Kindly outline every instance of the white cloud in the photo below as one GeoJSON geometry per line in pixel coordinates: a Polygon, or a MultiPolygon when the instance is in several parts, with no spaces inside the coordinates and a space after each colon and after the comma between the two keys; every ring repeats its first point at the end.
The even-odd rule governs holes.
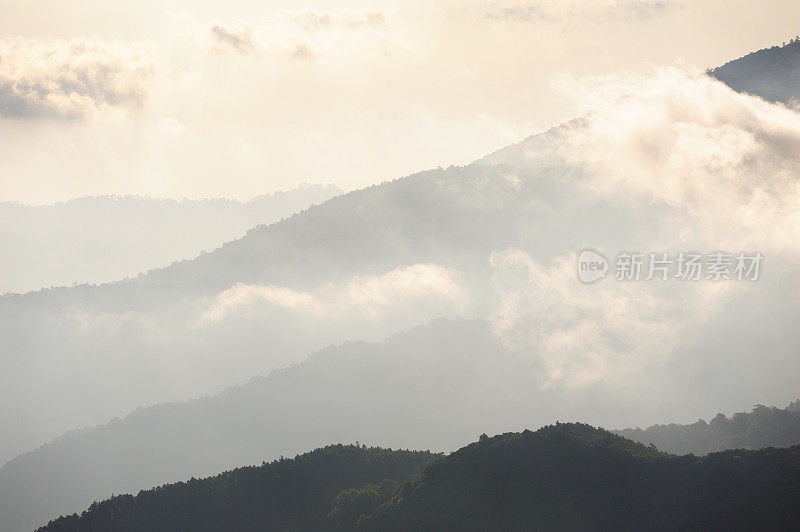
{"type": "Polygon", "coordinates": [[[174,118],[166,118],[157,122],[155,126],[154,143],[162,145],[171,145],[186,135],[188,129],[185,124],[174,118]]]}
{"type": "Polygon", "coordinates": [[[458,310],[464,308],[468,300],[467,291],[461,286],[456,273],[432,264],[417,264],[410,266],[397,268],[381,276],[357,276],[344,283],[324,285],[311,292],[299,291],[284,287],[269,285],[255,285],[239,283],[219,294],[211,306],[202,314],[201,323],[216,322],[231,316],[254,315],[267,309],[288,311],[304,317],[326,320],[347,319],[380,319],[388,313],[420,306],[431,306],[458,310]]]}
{"type": "Polygon", "coordinates": [[[656,282],[618,282],[608,280],[592,285],[581,284],[576,277],[575,257],[557,257],[547,266],[538,263],[521,250],[511,249],[492,254],[493,279],[500,298],[500,305],[490,318],[494,329],[508,349],[541,359],[544,370],[543,386],[577,388],[600,383],[610,388],[621,389],[652,380],[646,374],[661,370],[679,346],[690,344],[695,338],[691,331],[700,329],[720,311],[725,294],[734,289],[747,290],[748,286],[713,282],[673,285],[667,290],[656,282]]]}
{"type": "Polygon", "coordinates": [[[537,0],[531,1],[492,2],[485,8],[484,17],[491,19],[525,21],[542,19],[556,21],[565,21],[579,17],[609,17],[623,15],[650,16],[659,11],[680,5],[674,0],[537,0]]]}
{"type": "Polygon", "coordinates": [[[383,32],[386,26],[387,16],[382,11],[366,10],[318,11],[312,9],[303,11],[278,11],[262,19],[228,24],[214,23],[210,27],[213,48],[220,53],[231,51],[261,59],[268,57],[278,58],[282,57],[297,60],[309,60],[320,56],[339,52],[350,47],[365,46],[376,38],[375,32],[383,32]]]}
{"type": "Polygon", "coordinates": [[[0,39],[0,116],[19,118],[84,118],[108,111],[142,106],[147,99],[149,86],[154,73],[154,66],[143,47],[104,42],[96,39],[53,40],[49,41],[25,39],[0,39]]]}
{"type": "Polygon", "coordinates": [[[273,22],[271,31],[263,28],[259,31],[254,30],[252,26],[239,22],[229,25],[215,23],[211,25],[210,30],[213,49],[220,54],[232,52],[258,59],[264,59],[268,57],[275,59],[282,58],[302,61],[316,58],[319,54],[309,43],[304,31],[293,27],[276,28],[273,22]]]}
{"type": "Polygon", "coordinates": [[[373,10],[345,10],[336,12],[320,11],[309,9],[304,11],[294,12],[286,12],[286,16],[307,31],[327,30],[338,27],[351,28],[384,28],[387,18],[383,11],[373,10]]]}
{"type": "Polygon", "coordinates": [[[561,78],[559,84],[575,95],[591,95],[588,101],[577,102],[590,110],[584,117],[491,158],[493,162],[507,158],[525,180],[540,178],[531,168],[554,167],[565,169],[557,185],[583,200],[558,205],[558,210],[591,221],[591,212],[605,212],[602,221],[610,228],[605,242],[586,242],[586,246],[620,246],[603,250],[612,255],[624,250],[675,254],[682,251],[764,252],[764,265],[759,283],[616,282],[607,280],[587,287],[576,280],[574,256],[560,256],[545,264],[516,249],[491,256],[500,304],[492,319],[496,330],[508,347],[541,358],[547,386],[584,387],[597,383],[617,389],[654,382],[667,365],[678,363],[677,353],[693,351],[717,364],[728,353],[738,353],[738,347],[708,331],[727,323],[766,344],[771,341],[762,331],[777,329],[785,316],[765,314],[755,320],[747,308],[771,300],[775,306],[797,313],[797,281],[792,273],[800,252],[800,134],[800,115],[790,109],[731,91],[727,86],[691,69],[650,67],[639,73],[575,79],[561,78]]]}
{"type": "Polygon", "coordinates": [[[546,145],[519,146],[527,163],[559,157],[563,164],[583,170],[578,187],[611,201],[660,207],[659,214],[667,238],[724,249],[773,250],[800,254],[800,162],[795,155],[800,152],[800,115],[790,109],[732,91],[729,87],[691,68],[648,67],[639,72],[581,78],[560,77],[555,85],[577,100],[577,107],[587,111],[586,117],[562,127],[546,145]]]}

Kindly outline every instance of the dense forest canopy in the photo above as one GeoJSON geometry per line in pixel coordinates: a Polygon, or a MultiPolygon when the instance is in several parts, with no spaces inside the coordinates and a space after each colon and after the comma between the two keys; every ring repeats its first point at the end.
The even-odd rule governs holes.
{"type": "Polygon", "coordinates": [[[421,477],[403,486],[401,492],[372,515],[359,520],[361,530],[683,530],[696,529],[739,530],[796,529],[800,524],[800,507],[796,503],[796,494],[800,488],[800,447],[754,451],[728,451],[701,457],[668,455],[600,429],[581,424],[562,424],[535,431],[500,435],[474,443],[427,467],[421,477]]]}
{"type": "Polygon", "coordinates": [[[333,501],[340,492],[362,487],[371,483],[405,481],[437,457],[434,453],[418,451],[398,451],[354,445],[333,445],[290,459],[281,459],[259,466],[239,468],[210,478],[166,485],[132,495],[119,495],[93,505],[82,514],[62,517],[42,529],[49,531],[129,531],[274,530],[317,530],[327,525],[333,501]]]}
{"type": "Polygon", "coordinates": [[[505,530],[546,530],[745,529],[788,529],[800,527],[800,507],[795,502],[800,485],[800,448],[726,451],[702,457],[671,455],[587,424],[554,424],[536,431],[487,436],[447,456],[352,446],[331,446],[291,459],[233,471],[207,479],[178,483],[93,504],[86,512],[53,520],[41,531],[274,530],[505,530]]]}

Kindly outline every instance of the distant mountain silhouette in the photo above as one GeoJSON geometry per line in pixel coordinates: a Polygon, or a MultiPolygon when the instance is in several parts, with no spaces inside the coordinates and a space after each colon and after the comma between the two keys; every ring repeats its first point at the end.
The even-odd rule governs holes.
{"type": "Polygon", "coordinates": [[[200,253],[214,250],[225,242],[238,238],[254,226],[273,223],[341,193],[335,186],[305,185],[293,190],[260,196],[245,202],[229,200],[180,200],[127,196],[108,196],[86,197],[45,206],[30,206],[0,201],[0,247],[6,256],[14,259],[0,261],[0,294],[8,292],[26,292],[43,288],[87,283],[96,284],[120,280],[157,267],[164,267],[175,261],[196,257],[200,253]]]}
{"type": "Polygon", "coordinates": [[[737,91],[759,96],[770,102],[778,102],[795,107],[800,101],[800,40],[794,40],[789,43],[779,47],[775,46],[757,51],[713,69],[708,69],[708,74],[718,79],[737,91]]]}
{"type": "Polygon", "coordinates": [[[365,455],[377,455],[379,463],[350,456],[358,451],[348,447],[329,447],[289,461],[235,471],[204,480],[194,480],[93,504],[86,512],[52,521],[43,531],[276,530],[322,530],[353,529],[381,531],[502,530],[788,530],[800,527],[800,508],[795,501],[800,486],[800,448],[718,452],[702,458],[672,456],[614,434],[582,424],[558,424],[537,430],[486,437],[426,466],[421,475],[399,486],[397,481],[413,467],[430,460],[430,454],[399,454],[404,466],[394,468],[394,477],[379,470],[399,453],[366,450],[365,455]],[[334,497],[335,487],[349,487],[334,497]],[[382,473],[388,479],[377,484],[382,473]],[[364,486],[356,490],[356,478],[364,486]]]}
{"type": "Polygon", "coordinates": [[[671,424],[667,425],[653,425],[644,430],[638,428],[619,430],[614,432],[632,440],[647,444],[653,444],[659,449],[670,453],[703,455],[712,452],[734,449],[758,449],[768,447],[782,447],[800,444],[800,399],[783,409],[758,405],[749,413],[737,413],[729,418],[722,413],[718,414],[709,422],[702,420],[690,425],[671,424]]]}

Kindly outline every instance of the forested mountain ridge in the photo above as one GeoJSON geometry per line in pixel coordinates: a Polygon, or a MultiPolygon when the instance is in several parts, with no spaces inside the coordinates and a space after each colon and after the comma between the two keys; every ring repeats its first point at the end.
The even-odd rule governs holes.
{"type": "Polygon", "coordinates": [[[118,496],[92,506],[80,515],[61,517],[39,530],[58,531],[261,530],[323,530],[354,529],[382,531],[419,530],[546,530],[789,529],[800,526],[800,510],[794,497],[800,487],[800,448],[716,452],[705,457],[673,456],[590,425],[566,423],[529,431],[486,437],[436,461],[430,453],[397,452],[337,446],[256,468],[244,468],[207,479],[169,485],[133,495],[118,496]],[[427,465],[420,474],[408,479],[419,465],[427,465]],[[318,457],[333,457],[335,468],[318,457]],[[341,460],[339,455],[358,455],[356,459],[341,460]],[[385,464],[394,460],[390,475],[385,464]]]}
{"type": "Polygon", "coordinates": [[[268,530],[319,530],[327,527],[327,517],[335,498],[341,491],[383,481],[402,482],[419,473],[426,465],[441,456],[429,452],[393,450],[353,445],[332,445],[289,459],[281,458],[271,463],[235,469],[213,477],[166,485],[140,492],[137,496],[121,495],[92,505],[87,511],[58,519],[40,529],[46,531],[135,531],[268,530]]]}
{"type": "Polygon", "coordinates": [[[796,503],[796,494],[800,488],[800,446],[784,449],[771,448],[758,451],[728,451],[701,457],[668,455],[600,429],[580,424],[560,424],[535,431],[486,437],[428,466],[419,478],[404,485],[398,495],[358,522],[359,529],[381,531],[424,530],[692,530],[788,530],[800,527],[800,507],[796,503]]]}
{"type": "Polygon", "coordinates": [[[780,102],[787,105],[796,106],[800,101],[800,38],[794,38],[789,43],[757,51],[713,69],[708,69],[708,74],[725,83],[738,92],[742,92],[759,96],[770,102],[780,102]]]}
{"type": "Polygon", "coordinates": [[[783,409],[758,405],[749,413],[737,413],[729,418],[720,412],[709,423],[701,419],[690,425],[671,424],[667,425],[653,425],[643,430],[639,428],[619,430],[613,432],[630,439],[646,444],[653,444],[661,450],[675,454],[689,454],[704,455],[708,453],[733,449],[758,449],[766,447],[783,447],[800,444],[800,399],[783,409]]]}

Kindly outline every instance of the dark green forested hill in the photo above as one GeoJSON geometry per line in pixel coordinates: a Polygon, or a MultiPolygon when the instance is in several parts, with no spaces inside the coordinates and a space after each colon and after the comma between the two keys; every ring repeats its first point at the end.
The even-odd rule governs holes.
{"type": "MultiPolygon", "coordinates": [[[[328,526],[327,514],[331,511],[334,500],[341,491],[385,480],[390,483],[407,480],[440,455],[419,451],[397,451],[348,445],[333,445],[290,459],[283,459],[260,466],[239,468],[214,477],[167,485],[133,495],[121,495],[93,505],[80,515],[61,517],[39,530],[50,531],[147,531],[296,530],[316,530],[328,526]]],[[[382,499],[366,509],[372,511],[382,499]]]]}
{"type": "Polygon", "coordinates": [[[639,428],[619,430],[614,432],[629,439],[646,444],[654,444],[658,449],[675,454],[690,454],[702,455],[712,452],[734,449],[758,449],[771,446],[776,447],[786,447],[800,443],[800,399],[783,409],[758,405],[749,413],[736,413],[730,418],[719,412],[710,422],[699,420],[695,423],[687,425],[673,424],[651,426],[644,430],[639,428]]]}
{"type": "Polygon", "coordinates": [[[704,457],[671,455],[604,430],[581,424],[558,424],[537,430],[486,437],[445,457],[423,452],[394,451],[353,446],[331,446],[298,457],[256,467],[238,469],[212,478],[178,483],[97,503],[80,516],[62,517],[42,529],[48,531],[267,530],[614,530],[709,529],[800,530],[800,446],[780,449],[725,451],[704,457]]]}
{"type": "Polygon", "coordinates": [[[370,517],[360,519],[359,528],[367,530],[795,530],[800,528],[800,447],[754,451],[728,451],[703,457],[668,455],[606,431],[579,424],[563,424],[538,430],[484,438],[428,466],[420,478],[403,486],[399,494],[370,517]]]}

